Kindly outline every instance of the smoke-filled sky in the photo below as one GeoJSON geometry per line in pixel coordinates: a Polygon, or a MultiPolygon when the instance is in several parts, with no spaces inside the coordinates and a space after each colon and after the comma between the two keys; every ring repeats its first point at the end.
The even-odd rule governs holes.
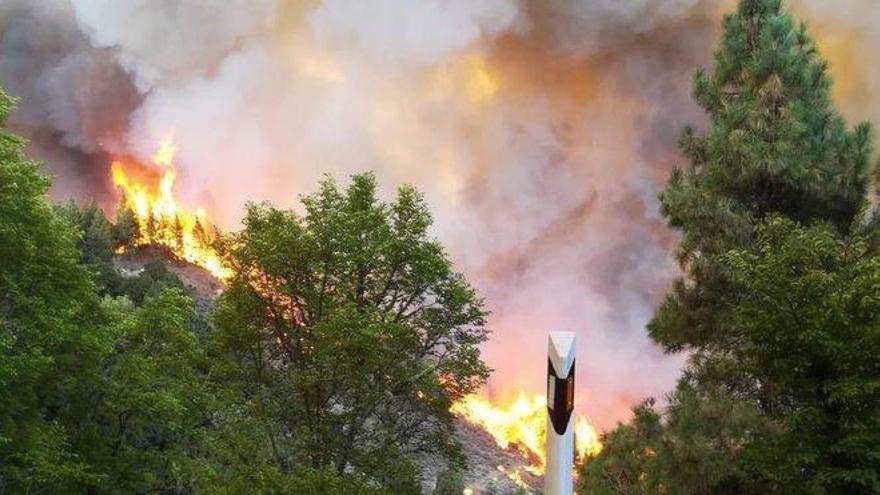
{"type": "MultiPolygon", "coordinates": [[[[111,156],[124,153],[149,158],[162,137],[173,133],[178,149],[178,195],[186,204],[204,206],[223,227],[236,228],[245,201],[267,199],[284,206],[296,206],[300,194],[311,192],[324,172],[341,179],[354,172],[375,170],[387,198],[403,182],[422,189],[435,214],[436,230],[457,264],[487,300],[494,336],[484,349],[487,362],[497,370],[487,392],[505,399],[521,386],[542,394],[547,330],[575,330],[579,335],[578,385],[580,406],[602,428],[626,417],[633,402],[671,390],[684,358],[664,355],[646,336],[644,325],[678,270],[672,258],[676,239],[658,213],[657,195],[674,164],[682,164],[674,144],[684,123],[704,124],[704,118],[689,97],[693,69],[710,65],[722,13],[733,5],[727,0],[0,0],[0,85],[22,100],[10,124],[31,140],[30,151],[56,179],[52,197],[115,203],[108,175],[111,156]]],[[[879,29],[876,0],[789,0],[790,8],[809,22],[831,64],[839,104],[849,118],[860,121],[880,115],[879,29]]]]}

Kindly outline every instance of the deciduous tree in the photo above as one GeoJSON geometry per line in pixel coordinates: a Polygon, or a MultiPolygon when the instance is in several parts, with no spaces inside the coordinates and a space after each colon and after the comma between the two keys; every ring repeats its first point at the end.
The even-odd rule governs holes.
{"type": "Polygon", "coordinates": [[[249,206],[242,231],[226,237],[219,243],[235,273],[217,309],[218,345],[225,359],[223,381],[237,387],[236,413],[259,419],[260,447],[269,453],[257,455],[286,473],[301,465],[367,477],[399,494],[418,489],[411,481],[417,473],[407,454],[419,451],[452,451],[450,401],[480,385],[489,374],[477,346],[487,338],[482,302],[461,275],[455,272],[441,245],[429,236],[431,217],[421,196],[410,187],[402,187],[393,203],[378,200],[373,175],[356,175],[345,192],[329,179],[322,182],[319,193],[303,198],[303,215],[262,204],[249,206]]]}

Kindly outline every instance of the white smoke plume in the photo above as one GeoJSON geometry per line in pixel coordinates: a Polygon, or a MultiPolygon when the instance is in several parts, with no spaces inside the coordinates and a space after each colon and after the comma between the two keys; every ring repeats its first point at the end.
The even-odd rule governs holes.
{"type": "MultiPolygon", "coordinates": [[[[147,159],[163,136],[173,134],[178,147],[179,193],[186,203],[203,205],[227,228],[236,228],[245,201],[267,199],[296,208],[298,195],[312,191],[323,172],[341,179],[354,172],[375,170],[387,195],[404,182],[423,190],[436,216],[436,232],[458,265],[488,301],[493,338],[484,348],[486,360],[496,369],[488,391],[504,399],[521,387],[542,394],[547,330],[561,329],[579,332],[579,406],[602,428],[627,417],[629,406],[647,396],[659,396],[672,388],[684,357],[666,356],[649,340],[643,328],[677,271],[672,255],[676,238],[659,215],[656,197],[674,163],[682,163],[675,146],[681,126],[705,120],[689,97],[692,70],[710,64],[722,14],[730,0],[426,0],[224,1],[0,0],[0,83],[23,100],[12,124],[34,140],[33,150],[58,177],[55,194],[58,198],[92,184],[90,192],[112,205],[106,186],[107,155],[124,151],[147,159]],[[47,38],[58,47],[47,51],[47,38]]],[[[878,51],[875,23],[858,14],[871,0],[846,0],[838,11],[819,0],[791,2],[796,12],[818,21],[819,38],[831,48],[837,35],[878,51]]],[[[844,79],[839,97],[848,110],[877,109],[876,74],[865,71],[856,79],[844,79]]],[[[832,70],[852,64],[852,56],[832,49],[832,70]]]]}

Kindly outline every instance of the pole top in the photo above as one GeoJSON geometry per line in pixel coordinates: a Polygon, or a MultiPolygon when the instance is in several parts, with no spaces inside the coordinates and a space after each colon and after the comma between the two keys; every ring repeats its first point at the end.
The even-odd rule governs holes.
{"type": "Polygon", "coordinates": [[[563,378],[567,377],[574,361],[576,352],[576,338],[574,332],[550,332],[548,342],[548,356],[558,377],[563,378]]]}

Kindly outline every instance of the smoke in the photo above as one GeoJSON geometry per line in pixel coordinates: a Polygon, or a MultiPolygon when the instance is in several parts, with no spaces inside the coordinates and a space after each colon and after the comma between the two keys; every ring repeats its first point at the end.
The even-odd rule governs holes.
{"type": "MultiPolygon", "coordinates": [[[[684,357],[666,356],[648,340],[643,327],[677,271],[672,255],[676,238],[659,215],[656,197],[673,165],[682,161],[674,145],[684,123],[704,124],[704,118],[689,97],[692,70],[710,63],[722,12],[731,2],[718,0],[484,0],[402,0],[295,2],[291,0],[223,1],[0,0],[0,84],[22,100],[11,124],[32,140],[31,149],[56,177],[55,197],[92,195],[111,205],[106,179],[109,155],[125,152],[147,159],[161,138],[172,133],[178,146],[179,194],[185,203],[202,205],[227,228],[235,228],[245,201],[266,199],[291,207],[327,172],[339,178],[362,170],[375,170],[386,195],[403,182],[422,189],[436,216],[436,232],[457,264],[487,299],[494,336],[484,349],[487,362],[496,369],[488,391],[504,400],[521,386],[542,394],[547,330],[560,329],[579,332],[579,406],[602,428],[626,417],[633,402],[671,390],[684,357]]],[[[818,21],[815,28],[839,78],[837,97],[850,115],[865,118],[880,108],[871,91],[878,75],[868,70],[850,71],[855,55],[834,46],[880,47],[867,0],[846,0],[833,10],[819,0],[792,2],[797,13],[818,21]]]]}
{"type": "Polygon", "coordinates": [[[132,74],[139,89],[147,91],[161,85],[170,85],[210,71],[241,44],[252,38],[257,37],[272,25],[276,7],[274,0],[237,0],[173,1],[133,0],[122,2],[111,0],[74,0],[72,4],[77,22],[94,46],[114,48],[121,64],[132,74]]]}
{"type": "Polygon", "coordinates": [[[142,97],[135,89],[111,52],[93,47],[73,21],[71,6],[64,0],[33,2],[25,0],[1,0],[0,5],[0,82],[5,90],[22,101],[10,121],[13,129],[31,139],[30,153],[45,163],[49,173],[57,177],[54,190],[84,200],[107,186],[108,154],[124,150],[124,137],[131,112],[140,105],[142,97]]]}
{"type": "Polygon", "coordinates": [[[512,29],[521,28],[524,20],[520,15],[520,7],[517,0],[488,0],[477,2],[431,0],[419,2],[403,0],[379,0],[368,2],[353,0],[329,0],[317,7],[309,17],[309,23],[319,42],[339,51],[355,51],[375,63],[420,67],[443,63],[450,57],[470,48],[480,40],[493,38],[512,29]]]}

